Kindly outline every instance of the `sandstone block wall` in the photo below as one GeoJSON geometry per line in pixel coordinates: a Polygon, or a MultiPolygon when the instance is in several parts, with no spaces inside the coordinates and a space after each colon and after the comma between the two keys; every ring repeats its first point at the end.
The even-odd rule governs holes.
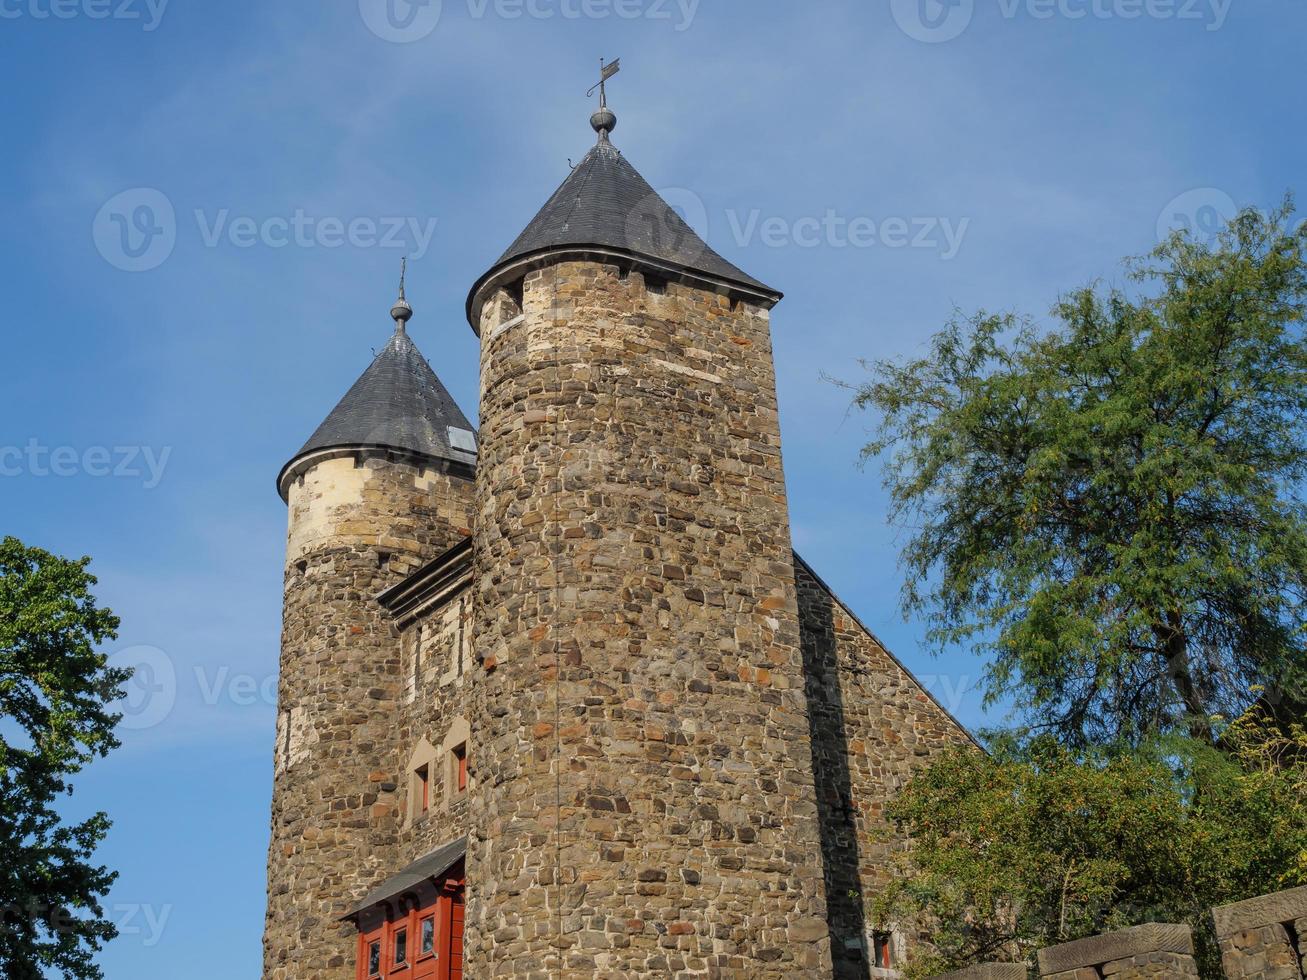
{"type": "Polygon", "coordinates": [[[1212,913],[1222,954],[1222,964],[1228,980],[1299,980],[1307,974],[1307,886],[1217,908],[1212,913]]]}
{"type": "Polygon", "coordinates": [[[482,450],[478,468],[474,614],[477,647],[486,671],[474,699],[475,754],[467,950],[469,969],[478,976],[786,978],[829,975],[831,969],[817,812],[767,313],[673,283],[651,293],[639,273],[569,261],[530,274],[523,287],[524,316],[503,290],[482,311],[482,450]]]}
{"type": "Polygon", "coordinates": [[[392,760],[401,699],[400,640],[389,618],[374,600],[376,595],[468,533],[472,487],[466,479],[392,459],[346,457],[324,461],[291,486],[270,852],[264,977],[270,980],[342,980],[354,976],[354,930],[337,920],[367,889],[396,870],[400,784],[392,760]]]}
{"type": "Polygon", "coordinates": [[[1191,930],[1186,926],[1153,923],[1041,950],[1038,956],[1040,973],[1044,980],[1100,980],[1106,976],[1122,980],[1141,980],[1145,978],[1195,978],[1199,976],[1194,956],[1191,930]]]}
{"type": "Polygon", "coordinates": [[[1027,980],[1028,974],[1027,967],[1023,964],[994,963],[976,965],[946,974],[936,976],[933,980],[1027,980]]]}
{"type": "Polygon", "coordinates": [[[470,727],[472,689],[483,673],[471,637],[471,614],[468,591],[464,589],[426,612],[405,628],[401,641],[402,672],[409,691],[394,730],[394,765],[401,789],[400,828],[397,837],[399,861],[394,870],[469,832],[469,802],[472,786],[460,794],[450,780],[451,754],[453,747],[466,743],[470,757],[474,757],[478,747],[470,727]],[[430,766],[430,801],[427,811],[422,813],[414,771],[423,762],[430,766]],[[418,754],[425,743],[430,752],[418,754]]]}
{"type": "MultiPolygon", "coordinates": [[[[945,748],[971,742],[964,730],[877,641],[805,563],[798,561],[796,575],[808,710],[836,978],[855,980],[868,976],[868,933],[879,924],[871,922],[870,904],[889,880],[893,852],[905,845],[885,816],[884,809],[914,773],[945,748]]],[[[911,923],[893,923],[902,947],[895,952],[899,960],[909,957],[916,930],[911,923]]]]}

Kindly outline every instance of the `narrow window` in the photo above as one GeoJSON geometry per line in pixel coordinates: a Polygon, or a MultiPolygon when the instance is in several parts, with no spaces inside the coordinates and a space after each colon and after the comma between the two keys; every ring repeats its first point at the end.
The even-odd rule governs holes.
{"type": "Polygon", "coordinates": [[[414,652],[414,675],[413,680],[415,692],[417,691],[421,683],[422,656],[423,638],[423,624],[419,623],[415,629],[414,652]]]}
{"type": "Polygon", "coordinates": [[[429,811],[430,805],[430,769],[429,765],[425,765],[416,770],[417,785],[420,802],[420,812],[425,813],[429,811]]]}
{"type": "Polygon", "coordinates": [[[524,310],[524,278],[505,286],[505,290],[516,308],[516,313],[522,313],[524,310]]]}
{"type": "Polygon", "coordinates": [[[397,969],[402,968],[407,965],[408,952],[407,943],[407,929],[399,929],[394,936],[394,954],[392,966],[397,969]]]}
{"type": "Polygon", "coordinates": [[[466,743],[462,743],[452,750],[452,767],[456,792],[461,793],[466,792],[468,775],[467,764],[467,750],[466,743]]]}
{"type": "Polygon", "coordinates": [[[420,927],[420,956],[429,956],[433,954],[435,949],[435,918],[433,916],[422,919],[420,927]]]}
{"type": "Polygon", "coordinates": [[[893,967],[892,934],[885,932],[876,932],[873,938],[873,964],[880,968],[889,969],[893,967]]]}
{"type": "Polygon", "coordinates": [[[368,977],[375,977],[380,976],[381,970],[381,941],[377,940],[369,943],[367,963],[368,977]]]}

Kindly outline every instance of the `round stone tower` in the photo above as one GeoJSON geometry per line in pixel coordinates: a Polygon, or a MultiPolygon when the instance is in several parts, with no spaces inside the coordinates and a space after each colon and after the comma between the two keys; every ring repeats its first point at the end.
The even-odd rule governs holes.
{"type": "Polygon", "coordinates": [[[468,536],[472,523],[475,440],[472,427],[406,333],[411,311],[400,287],[393,337],[310,439],[278,475],[278,490],[289,506],[289,516],[263,976],[269,980],[343,980],[355,976],[355,927],[338,921],[371,885],[395,870],[400,780],[394,769],[394,730],[402,685],[397,634],[374,597],[407,574],[468,536]]]}
{"type": "Polygon", "coordinates": [[[768,313],[781,296],[714,253],[649,186],[608,140],[617,118],[609,111],[595,114],[598,143],[469,296],[469,319],[481,340],[481,449],[476,484],[474,611],[476,640],[485,672],[476,694],[467,950],[469,970],[485,977],[830,976],[831,966],[768,313]]]}

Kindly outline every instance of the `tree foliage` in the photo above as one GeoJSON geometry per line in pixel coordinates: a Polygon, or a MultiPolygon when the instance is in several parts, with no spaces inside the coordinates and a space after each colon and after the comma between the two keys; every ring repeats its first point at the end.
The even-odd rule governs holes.
{"type": "Polygon", "coordinates": [[[86,571],[90,559],[66,560],[8,537],[0,543],[0,915],[0,965],[10,980],[35,980],[55,970],[60,976],[84,980],[102,977],[92,955],[117,934],[99,904],[117,875],[91,861],[110,824],[103,812],[75,825],[63,821],[56,809],[57,798],[71,792],[69,777],[119,745],[113,730],[120,718],[109,710],[130,672],[111,668],[96,646],[115,637],[118,620],[110,611],[98,608],[90,590],[97,580],[86,571]]]}
{"type": "Polygon", "coordinates": [[[1307,514],[1300,493],[1306,468],[1307,350],[1303,324],[1307,297],[1306,230],[1287,231],[1292,202],[1274,214],[1242,213],[1211,247],[1178,234],[1129,267],[1133,291],[1095,286],[1075,290],[1054,307],[1054,327],[1043,331],[1012,316],[979,315],[956,320],[937,336],[927,356],[903,364],[879,363],[855,403],[878,411],[882,424],[866,455],[885,454],[894,515],[910,529],[905,551],[905,611],[927,617],[938,645],[975,644],[989,652],[987,696],[993,701],[1010,696],[1033,724],[1078,747],[1179,729],[1210,742],[1214,715],[1236,716],[1249,705],[1259,684],[1271,698],[1300,697],[1307,672],[1307,514]]]}
{"type": "Polygon", "coordinates": [[[889,810],[912,841],[901,879],[877,899],[876,912],[886,922],[913,918],[925,924],[936,952],[913,961],[913,973],[923,976],[979,961],[1030,957],[1040,948],[1148,921],[1191,923],[1210,968],[1214,962],[1209,914],[1213,906],[1307,883],[1307,732],[1300,725],[1279,729],[1250,714],[1221,733],[1219,750],[1187,739],[1135,750],[1068,750],[1050,737],[998,744],[991,755],[958,749],[915,778],[889,810]]]}

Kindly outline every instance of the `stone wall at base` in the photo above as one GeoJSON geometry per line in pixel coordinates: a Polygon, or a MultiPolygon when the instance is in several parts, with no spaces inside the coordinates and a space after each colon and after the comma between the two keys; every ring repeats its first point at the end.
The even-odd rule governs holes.
{"type": "Polygon", "coordinates": [[[1027,980],[1028,968],[1023,964],[999,963],[976,964],[964,969],[937,976],[932,980],[1027,980]]]}
{"type": "Polygon", "coordinates": [[[1101,980],[1107,976],[1117,980],[1142,980],[1146,978],[1199,978],[1195,960],[1191,929],[1184,925],[1150,923],[1121,931],[1093,937],[1041,950],[1038,955],[1040,974],[1045,980],[1101,980]]]}
{"type": "Polygon", "coordinates": [[[1213,918],[1227,980],[1299,980],[1307,974],[1307,888],[1303,887],[1213,909],[1213,918]]]}

